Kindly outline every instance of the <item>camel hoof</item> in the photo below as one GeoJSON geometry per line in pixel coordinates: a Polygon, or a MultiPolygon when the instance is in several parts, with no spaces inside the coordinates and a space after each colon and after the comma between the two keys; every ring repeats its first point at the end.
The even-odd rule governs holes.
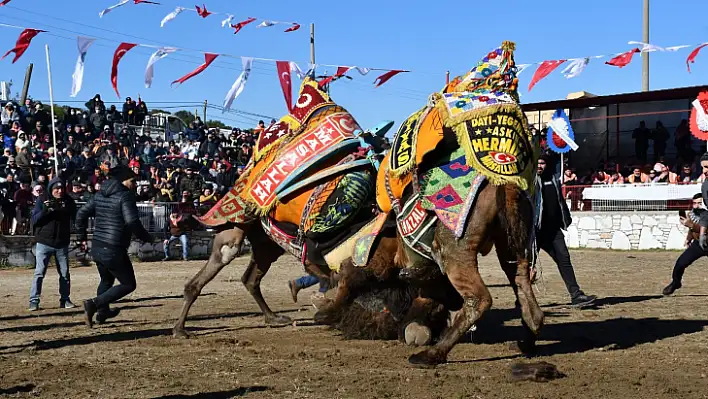
{"type": "Polygon", "coordinates": [[[412,346],[422,346],[429,345],[432,339],[431,332],[429,328],[416,322],[412,322],[406,326],[404,335],[406,344],[412,346]]]}
{"type": "Polygon", "coordinates": [[[410,364],[416,367],[423,368],[433,368],[438,365],[446,362],[446,358],[441,358],[440,356],[430,352],[431,351],[427,350],[410,356],[408,360],[410,364]]]}
{"type": "Polygon", "coordinates": [[[519,352],[527,356],[534,356],[537,352],[537,347],[535,341],[529,340],[525,340],[521,341],[513,342],[508,347],[513,351],[519,352]]]}
{"type": "Polygon", "coordinates": [[[315,323],[319,325],[331,325],[335,323],[334,317],[332,312],[325,309],[316,312],[313,318],[315,323]]]}
{"type": "Polygon", "coordinates": [[[277,325],[275,326],[287,325],[292,324],[292,319],[286,316],[282,315],[277,315],[279,316],[275,316],[268,318],[265,319],[267,325],[277,325]]]}
{"type": "Polygon", "coordinates": [[[185,339],[186,339],[190,338],[190,334],[188,333],[183,329],[173,329],[173,334],[172,334],[174,338],[185,339]]]}

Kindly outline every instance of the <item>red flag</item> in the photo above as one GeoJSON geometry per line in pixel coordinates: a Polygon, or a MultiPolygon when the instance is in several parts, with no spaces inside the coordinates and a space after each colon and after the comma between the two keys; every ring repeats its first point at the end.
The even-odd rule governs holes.
{"type": "Polygon", "coordinates": [[[567,60],[550,60],[542,62],[534,74],[528,88],[528,91],[531,91],[534,86],[541,80],[543,79],[559,66],[567,60]]]}
{"type": "Polygon", "coordinates": [[[290,63],[287,61],[277,61],[276,64],[277,69],[281,86],[285,99],[288,111],[290,112],[292,105],[292,81],[290,71],[290,63]]]}
{"type": "Polygon", "coordinates": [[[137,46],[137,44],[129,43],[124,42],[119,45],[114,54],[111,73],[111,82],[114,89],[119,99],[120,95],[117,86],[118,65],[120,61],[127,52],[131,49],[137,46]]]}
{"type": "Polygon", "coordinates": [[[289,28],[284,31],[285,32],[291,32],[296,31],[300,29],[301,25],[297,23],[293,23],[293,25],[289,28]]]}
{"type": "Polygon", "coordinates": [[[138,4],[143,3],[150,4],[161,5],[161,3],[153,2],[154,1],[142,0],[134,0],[134,4],[138,4]]]}
{"type": "Polygon", "coordinates": [[[375,79],[374,83],[378,82],[375,87],[379,87],[385,83],[393,77],[400,73],[407,72],[409,71],[401,70],[392,70],[388,72],[387,72],[380,76],[375,79]]]}
{"type": "Polygon", "coordinates": [[[5,5],[9,3],[12,0],[2,0],[2,2],[0,2],[0,7],[5,5]]]}
{"type": "Polygon", "coordinates": [[[344,75],[351,69],[354,67],[339,66],[335,74],[326,78],[322,80],[318,83],[319,88],[323,88],[326,84],[328,84],[336,78],[344,75]]]}
{"type": "Polygon", "coordinates": [[[18,39],[14,48],[13,48],[3,55],[3,56],[0,60],[5,58],[9,54],[14,52],[15,56],[12,62],[13,64],[22,56],[29,46],[32,40],[35,36],[41,32],[47,32],[42,30],[31,29],[27,29],[23,30],[18,39]]]}
{"type": "Polygon", "coordinates": [[[635,48],[627,52],[618,55],[605,63],[605,64],[615,66],[621,68],[629,64],[632,60],[634,54],[640,52],[639,48],[635,48]]]}
{"type": "Polygon", "coordinates": [[[218,54],[205,53],[205,63],[201,65],[191,72],[184,76],[172,82],[172,86],[176,83],[182,84],[187,80],[199,74],[205,70],[218,56],[218,54]]]}
{"type": "Polygon", "coordinates": [[[205,4],[202,4],[204,5],[200,8],[197,4],[196,9],[197,13],[203,18],[205,18],[212,14],[212,13],[207,10],[205,4]]]}
{"type": "Polygon", "coordinates": [[[695,59],[701,50],[703,48],[707,46],[708,46],[708,43],[704,43],[693,50],[689,55],[686,61],[687,66],[689,74],[691,72],[690,67],[690,63],[695,63],[695,59]]]}
{"type": "Polygon", "coordinates": [[[256,21],[256,18],[250,17],[249,18],[236,24],[232,24],[231,27],[235,29],[234,35],[235,34],[237,34],[244,26],[253,22],[256,21]]]}

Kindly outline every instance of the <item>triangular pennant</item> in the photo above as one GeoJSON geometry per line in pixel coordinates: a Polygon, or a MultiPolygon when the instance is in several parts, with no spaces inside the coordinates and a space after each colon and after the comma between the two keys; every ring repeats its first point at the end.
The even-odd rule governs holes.
{"type": "Polygon", "coordinates": [[[546,77],[557,68],[567,60],[550,60],[542,62],[534,74],[528,88],[528,91],[531,91],[532,89],[538,82],[546,77]]]}

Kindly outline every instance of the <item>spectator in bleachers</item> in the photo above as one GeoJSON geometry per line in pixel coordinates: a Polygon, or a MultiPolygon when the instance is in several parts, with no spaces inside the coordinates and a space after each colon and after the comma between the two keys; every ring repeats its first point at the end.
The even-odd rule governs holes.
{"type": "Polygon", "coordinates": [[[607,174],[602,170],[598,170],[593,177],[593,184],[609,184],[610,182],[610,176],[607,174]]]}
{"type": "Polygon", "coordinates": [[[642,162],[647,162],[647,152],[649,145],[649,141],[651,138],[651,132],[646,126],[645,122],[641,121],[638,128],[635,129],[632,134],[632,137],[635,141],[635,153],[637,158],[642,162]]]}

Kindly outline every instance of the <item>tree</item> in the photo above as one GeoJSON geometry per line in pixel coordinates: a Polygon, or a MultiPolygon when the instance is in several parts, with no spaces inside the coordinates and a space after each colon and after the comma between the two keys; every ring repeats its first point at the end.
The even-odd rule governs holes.
{"type": "Polygon", "coordinates": [[[175,114],[174,115],[182,120],[188,125],[194,121],[195,119],[195,115],[189,111],[183,110],[182,110],[175,112],[175,114]]]}
{"type": "Polygon", "coordinates": [[[161,114],[171,114],[171,112],[159,109],[152,109],[154,110],[150,110],[149,113],[150,115],[161,114]]]}
{"type": "Polygon", "coordinates": [[[227,125],[220,121],[216,120],[208,120],[207,122],[206,120],[206,124],[209,128],[228,129],[232,129],[232,127],[227,125]]]}

